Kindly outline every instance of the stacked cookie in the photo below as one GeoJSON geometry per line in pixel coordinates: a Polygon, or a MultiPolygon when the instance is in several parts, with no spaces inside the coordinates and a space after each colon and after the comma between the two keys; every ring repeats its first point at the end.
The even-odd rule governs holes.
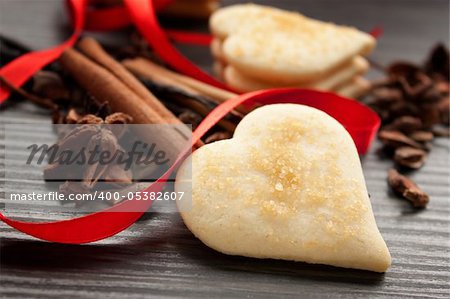
{"type": "Polygon", "coordinates": [[[251,4],[243,4],[226,7],[218,10],[210,17],[210,27],[214,37],[211,48],[215,61],[214,70],[226,83],[236,90],[244,92],[275,87],[301,87],[335,91],[346,96],[356,97],[368,88],[368,82],[361,76],[369,69],[369,64],[363,56],[369,54],[376,44],[373,37],[354,28],[327,23],[311,19],[299,14],[270,7],[251,4]]]}

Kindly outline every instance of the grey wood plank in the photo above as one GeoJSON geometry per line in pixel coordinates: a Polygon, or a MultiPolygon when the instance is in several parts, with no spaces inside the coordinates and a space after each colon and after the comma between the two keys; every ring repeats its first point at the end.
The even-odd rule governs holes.
{"type": "MultiPolygon", "coordinates": [[[[111,238],[93,244],[78,246],[54,244],[38,241],[22,234],[3,224],[0,225],[0,293],[7,298],[77,297],[90,298],[132,298],[165,297],[208,298],[213,297],[234,298],[312,297],[327,298],[391,297],[398,298],[449,298],[450,269],[449,218],[450,181],[449,140],[440,138],[436,142],[425,168],[413,174],[413,178],[432,196],[429,208],[420,212],[413,211],[407,202],[398,199],[389,192],[386,185],[386,171],[391,165],[389,161],[381,160],[375,155],[376,143],[369,154],[362,159],[364,171],[376,219],[393,257],[393,265],[386,274],[381,274],[301,263],[233,257],[217,253],[203,245],[185,227],[173,206],[162,206],[147,214],[132,227],[111,238]]],[[[449,42],[449,2],[444,0],[351,0],[339,1],[327,0],[253,1],[267,3],[283,8],[297,10],[307,15],[325,20],[354,25],[365,30],[381,24],[385,31],[372,58],[385,64],[399,58],[420,62],[432,44],[438,41],[449,42]]],[[[56,0],[0,0],[0,32],[18,39],[33,48],[44,48],[58,43],[69,35],[61,2],[56,0]]],[[[19,103],[0,111],[0,121],[25,121],[31,123],[49,120],[46,112],[26,103],[19,103]]],[[[31,205],[17,205],[7,214],[20,219],[52,220],[70,217],[69,213],[58,211],[50,212],[41,206],[31,205]]],[[[210,69],[211,61],[207,49],[187,47],[180,47],[188,56],[205,69],[210,69]]],[[[12,188],[42,188],[38,182],[31,182],[27,185],[12,181],[12,188]]],[[[205,26],[192,23],[182,27],[205,30],[205,26]]],[[[1,151],[4,142],[0,137],[0,182],[2,177],[1,151]]],[[[38,130],[32,134],[49,137],[38,130]]],[[[4,191],[4,178],[0,188],[0,196],[4,191]]],[[[116,37],[109,36],[108,41],[115,41],[116,37]]],[[[222,1],[226,4],[240,1],[222,1]]]]}

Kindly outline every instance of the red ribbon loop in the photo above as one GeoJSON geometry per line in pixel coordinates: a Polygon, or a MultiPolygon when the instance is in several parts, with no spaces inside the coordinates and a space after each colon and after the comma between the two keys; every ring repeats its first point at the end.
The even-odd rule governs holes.
{"type": "MultiPolygon", "coordinates": [[[[89,11],[87,0],[68,0],[74,26],[73,35],[65,42],[54,48],[29,53],[11,62],[0,70],[0,75],[16,86],[21,86],[36,72],[59,57],[66,48],[73,46],[85,26],[92,30],[110,30],[120,28],[127,25],[132,21],[160,57],[168,64],[180,72],[215,86],[228,89],[225,85],[201,70],[181,54],[171,45],[167,33],[159,26],[155,11],[168,4],[171,0],[160,0],[156,2],[147,0],[125,0],[126,8],[119,7],[98,11],[89,11]]],[[[293,103],[307,105],[324,111],[339,121],[350,133],[360,154],[366,152],[380,125],[380,119],[373,111],[356,101],[344,98],[332,93],[310,90],[285,88],[258,91],[241,95],[222,103],[207,116],[193,133],[192,144],[196,144],[204,134],[229,112],[239,105],[286,103],[293,103]]],[[[152,201],[143,201],[129,200],[108,209],[78,218],[59,221],[41,223],[17,221],[0,214],[0,220],[22,232],[40,239],[55,242],[77,244],[97,241],[111,236],[125,229],[137,221],[144,212],[124,212],[128,211],[144,211],[151,207],[152,201]]],[[[171,32],[170,36],[176,40],[200,44],[208,44],[211,37],[198,34],[183,35],[178,32],[171,32]]],[[[158,192],[162,190],[165,181],[178,164],[182,162],[187,152],[180,155],[175,163],[160,179],[144,190],[150,192],[158,192]]],[[[0,90],[0,105],[9,95],[9,90],[3,85],[0,90]]]]}
{"type": "MultiPolygon", "coordinates": [[[[349,132],[356,144],[359,153],[363,154],[371,140],[376,133],[380,124],[380,119],[373,111],[356,101],[344,98],[332,93],[303,89],[271,89],[244,94],[221,104],[207,116],[193,133],[192,145],[196,144],[204,134],[229,112],[241,104],[261,104],[292,103],[306,105],[322,110],[339,121],[349,132]]],[[[44,223],[31,223],[13,220],[0,214],[0,219],[11,226],[27,234],[47,241],[76,244],[97,241],[111,236],[125,229],[134,223],[144,212],[124,212],[122,211],[136,210],[137,206],[140,211],[144,211],[151,207],[152,201],[142,201],[128,200],[114,207],[82,217],[67,220],[44,223]]],[[[187,152],[183,152],[174,164],[160,179],[145,190],[149,192],[160,192],[164,186],[164,182],[183,159],[187,152]]]]}
{"type": "MultiPolygon", "coordinates": [[[[87,0],[70,0],[68,3],[72,13],[73,19],[74,32],[68,40],[61,44],[53,48],[28,53],[16,59],[0,69],[0,76],[2,76],[15,86],[21,86],[32,76],[38,71],[50,63],[54,61],[62,54],[65,49],[74,45],[82,31],[84,24],[84,17],[87,4],[87,0]]],[[[0,104],[6,100],[9,97],[10,91],[6,86],[2,85],[0,88],[0,104]]]]}
{"type": "Polygon", "coordinates": [[[199,68],[184,56],[174,47],[173,47],[164,31],[159,25],[154,7],[152,4],[155,0],[123,0],[126,6],[133,22],[143,36],[149,43],[158,56],[161,58],[174,69],[184,74],[214,86],[224,89],[229,90],[229,87],[214,78],[199,68]]]}

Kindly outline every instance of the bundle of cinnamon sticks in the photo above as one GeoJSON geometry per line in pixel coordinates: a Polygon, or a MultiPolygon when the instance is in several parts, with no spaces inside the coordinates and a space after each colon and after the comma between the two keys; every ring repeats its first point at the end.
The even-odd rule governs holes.
{"type": "MultiPolygon", "coordinates": [[[[64,52],[59,61],[64,71],[68,73],[76,82],[99,102],[108,104],[113,112],[122,112],[131,116],[134,124],[182,124],[179,118],[166,108],[154,94],[141,83],[137,76],[164,86],[170,86],[194,97],[204,97],[214,102],[216,105],[237,95],[206,84],[196,80],[176,73],[157,65],[149,60],[142,58],[129,59],[120,63],[107,53],[96,40],[89,38],[84,38],[77,44],[76,49],[68,49],[64,52]]],[[[167,150],[170,157],[174,158],[181,151],[181,147],[186,145],[186,141],[190,133],[187,128],[179,130],[180,126],[162,126],[161,133],[157,136],[152,136],[153,140],[167,150]]],[[[184,104],[203,117],[211,111],[195,101],[187,100],[184,104]]],[[[236,123],[224,118],[219,124],[230,136],[235,129],[236,123]]],[[[233,112],[239,120],[242,116],[242,112],[246,112],[242,108],[241,112],[233,112]]]]}

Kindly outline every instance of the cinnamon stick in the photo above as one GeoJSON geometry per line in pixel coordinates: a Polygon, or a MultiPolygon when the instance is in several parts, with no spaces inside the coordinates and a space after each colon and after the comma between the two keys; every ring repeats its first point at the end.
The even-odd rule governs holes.
{"type": "Polygon", "coordinates": [[[172,86],[180,89],[186,92],[199,95],[200,93],[196,90],[184,84],[173,78],[173,76],[168,76],[158,68],[156,71],[151,66],[147,68],[147,63],[140,63],[141,58],[136,59],[126,59],[122,61],[122,64],[130,71],[134,74],[156,82],[163,85],[172,86]]]}
{"type": "MultiPolygon", "coordinates": [[[[124,60],[122,63],[126,68],[133,72],[144,72],[148,74],[153,72],[161,77],[166,77],[178,82],[180,84],[195,90],[202,94],[212,98],[221,103],[227,100],[237,96],[237,94],[232,92],[215,87],[197,80],[177,73],[160,66],[154,63],[149,60],[144,58],[139,57],[137,58],[124,60]]],[[[241,106],[240,106],[235,109],[238,111],[245,114],[249,112],[249,110],[241,106]]]]}
{"type": "MultiPolygon", "coordinates": [[[[171,77],[164,76],[158,72],[154,72],[150,69],[146,69],[143,65],[136,65],[135,66],[133,62],[132,65],[129,65],[129,70],[136,75],[152,81],[158,84],[162,85],[171,86],[180,89],[188,94],[197,95],[203,95],[196,90],[179,82],[171,77]]],[[[183,103],[190,107],[190,108],[204,117],[210,112],[204,107],[200,104],[194,101],[189,101],[189,103],[183,103]]],[[[226,120],[221,119],[217,124],[226,130],[231,133],[233,133],[236,126],[236,124],[226,120]]],[[[126,61],[124,61],[124,65],[127,65],[126,61]]]]}
{"type": "MultiPolygon", "coordinates": [[[[122,112],[132,116],[134,124],[161,124],[166,123],[164,119],[147,105],[143,104],[143,100],[136,94],[125,84],[105,68],[97,64],[74,49],[66,49],[60,58],[59,61],[64,70],[70,74],[79,84],[93,95],[99,102],[108,102],[111,108],[115,112],[122,112]]],[[[188,136],[187,130],[181,130],[175,127],[161,126],[160,134],[149,136],[145,136],[145,132],[141,130],[143,140],[150,138],[159,146],[165,150],[167,157],[174,159],[180,153],[183,148],[187,146],[188,136]]]]}
{"type": "Polygon", "coordinates": [[[168,123],[181,124],[181,121],[174,115],[146,88],[123,66],[106,52],[97,41],[92,38],[87,37],[79,41],[77,45],[78,49],[92,60],[109,71],[126,85],[130,89],[141,98],[159,115],[168,123]]]}
{"type": "Polygon", "coordinates": [[[133,117],[136,123],[143,124],[154,124],[163,123],[164,121],[158,114],[149,107],[142,104],[141,99],[134,93],[122,82],[104,68],[98,65],[84,56],[76,50],[72,49],[67,49],[62,55],[59,60],[63,69],[69,73],[80,85],[88,91],[101,102],[109,102],[112,109],[114,111],[127,113],[133,117]]]}

